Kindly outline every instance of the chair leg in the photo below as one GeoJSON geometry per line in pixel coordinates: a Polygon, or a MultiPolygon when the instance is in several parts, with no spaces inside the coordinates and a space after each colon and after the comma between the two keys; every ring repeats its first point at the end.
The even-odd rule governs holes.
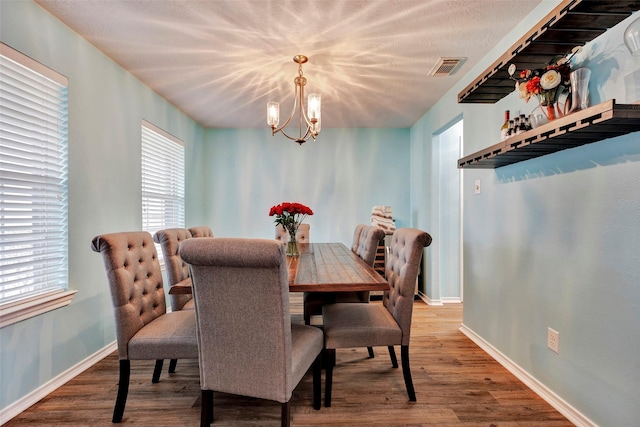
{"type": "Polygon", "coordinates": [[[169,369],[169,373],[175,373],[177,363],[177,359],[170,359],[169,369]]]}
{"type": "Polygon", "coordinates": [[[398,368],[398,364],[396,355],[395,351],[394,346],[388,346],[389,353],[393,368],[398,368]]]}
{"type": "Polygon", "coordinates": [[[290,425],[290,401],[281,404],[281,427],[289,427],[290,425]]]}
{"type": "Polygon", "coordinates": [[[213,391],[210,391],[209,399],[209,403],[208,418],[209,424],[212,424],[214,420],[214,404],[213,391]]]}
{"type": "Polygon", "coordinates": [[[130,360],[119,360],[119,380],[117,396],[112,419],[113,424],[121,422],[125,408],[128,391],[130,376],[130,360]]]}
{"type": "Polygon", "coordinates": [[[328,363],[326,365],[325,376],[325,407],[331,407],[332,380],[333,372],[333,368],[335,364],[336,358],[336,349],[326,349],[327,359],[328,363]]]}
{"type": "Polygon", "coordinates": [[[164,360],[159,358],[156,362],[152,378],[152,383],[158,383],[159,381],[163,365],[164,360]]]}
{"type": "Polygon", "coordinates": [[[201,390],[201,427],[206,427],[210,425],[213,421],[213,390],[201,390]]]}
{"type": "Polygon", "coordinates": [[[401,345],[401,355],[403,374],[405,383],[410,401],[414,402],[416,401],[416,397],[411,374],[410,370],[409,357],[409,349],[408,345],[401,345]]]}
{"type": "Polygon", "coordinates": [[[313,406],[315,410],[319,410],[321,406],[321,368],[322,364],[323,352],[321,352],[316,358],[312,364],[313,378],[313,406]]]}
{"type": "Polygon", "coordinates": [[[373,358],[375,357],[373,349],[373,347],[367,347],[369,356],[369,358],[373,358]]]}
{"type": "MultiPolygon", "coordinates": [[[[310,320],[311,314],[307,308],[307,307],[303,300],[303,317],[305,325],[310,325],[310,320]]],[[[304,300],[304,295],[303,298],[304,300]]]]}

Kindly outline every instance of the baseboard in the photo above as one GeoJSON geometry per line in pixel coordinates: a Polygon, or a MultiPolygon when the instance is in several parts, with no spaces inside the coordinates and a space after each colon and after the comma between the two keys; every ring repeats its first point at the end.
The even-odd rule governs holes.
{"type": "Polygon", "coordinates": [[[66,383],[103,359],[117,349],[117,344],[115,341],[83,360],[23,397],[17,401],[4,408],[0,413],[0,425],[4,424],[66,383]]]}
{"type": "MultiPolygon", "coordinates": [[[[383,295],[381,294],[379,295],[370,295],[370,301],[382,301],[383,299],[383,295]]],[[[416,294],[414,296],[414,300],[418,300],[421,299],[420,295],[416,294]]]]}
{"type": "Polygon", "coordinates": [[[441,306],[447,304],[461,304],[462,300],[458,297],[444,297],[437,299],[430,298],[419,290],[416,296],[416,300],[418,298],[427,303],[427,305],[432,305],[441,306]]]}
{"type": "Polygon", "coordinates": [[[466,326],[463,323],[459,330],[521,381],[539,396],[574,424],[579,427],[597,427],[597,425],[583,414],[576,409],[522,368],[503,354],[489,343],[466,326]]]}
{"type": "Polygon", "coordinates": [[[424,301],[427,305],[436,306],[440,306],[444,305],[442,301],[439,299],[432,299],[425,294],[420,291],[418,291],[417,297],[424,301]]]}
{"type": "Polygon", "coordinates": [[[458,303],[462,303],[461,297],[443,297],[440,299],[433,299],[429,297],[420,290],[416,295],[416,299],[420,299],[429,305],[436,306],[442,306],[445,304],[458,303]]]}

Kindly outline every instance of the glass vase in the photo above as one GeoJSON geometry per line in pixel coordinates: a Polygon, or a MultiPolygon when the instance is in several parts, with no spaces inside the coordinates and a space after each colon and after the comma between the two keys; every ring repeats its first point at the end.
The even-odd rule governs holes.
{"type": "Polygon", "coordinates": [[[556,119],[556,113],[555,104],[551,103],[550,104],[543,106],[541,104],[541,109],[548,121],[552,121],[556,119]]]}
{"type": "Polygon", "coordinates": [[[287,242],[286,251],[286,255],[294,257],[299,256],[299,247],[296,234],[297,234],[297,229],[292,230],[294,231],[289,231],[289,237],[287,242]]]}
{"type": "Polygon", "coordinates": [[[571,91],[572,100],[571,101],[571,108],[570,113],[588,108],[589,89],[588,89],[590,76],[591,72],[589,68],[583,68],[579,68],[570,73],[571,91]]]}
{"type": "Polygon", "coordinates": [[[640,18],[633,21],[627,28],[624,33],[624,41],[628,49],[633,56],[640,56],[640,18]]]}

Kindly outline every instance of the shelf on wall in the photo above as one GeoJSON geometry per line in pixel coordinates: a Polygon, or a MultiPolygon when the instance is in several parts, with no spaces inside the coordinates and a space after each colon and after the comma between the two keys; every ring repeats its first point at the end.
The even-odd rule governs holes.
{"type": "Polygon", "coordinates": [[[589,42],[640,9],[640,1],[622,0],[565,0],[537,24],[458,95],[458,103],[494,103],[514,91],[514,81],[510,79],[507,68],[512,62],[517,65],[518,70],[542,67],[555,56],[565,54],[574,47],[589,42]]]}
{"type": "Polygon", "coordinates": [[[614,99],[602,103],[557,119],[539,127],[509,138],[499,143],[458,160],[458,168],[497,168],[529,159],[613,137],[627,134],[633,132],[640,131],[640,104],[616,104],[614,99]]]}

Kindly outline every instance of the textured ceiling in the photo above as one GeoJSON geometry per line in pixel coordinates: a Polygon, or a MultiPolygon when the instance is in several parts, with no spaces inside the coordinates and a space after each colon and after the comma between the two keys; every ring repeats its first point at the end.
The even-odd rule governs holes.
{"type": "Polygon", "coordinates": [[[150,0],[35,0],[40,5],[204,127],[219,128],[247,128],[266,127],[266,102],[281,102],[281,124],[293,105],[293,79],[297,74],[297,66],[291,58],[298,53],[310,57],[303,69],[308,81],[306,93],[322,93],[322,128],[390,128],[411,126],[480,59],[538,4],[540,0],[150,0]],[[427,76],[440,57],[467,57],[454,76],[432,77],[427,76]]]}

